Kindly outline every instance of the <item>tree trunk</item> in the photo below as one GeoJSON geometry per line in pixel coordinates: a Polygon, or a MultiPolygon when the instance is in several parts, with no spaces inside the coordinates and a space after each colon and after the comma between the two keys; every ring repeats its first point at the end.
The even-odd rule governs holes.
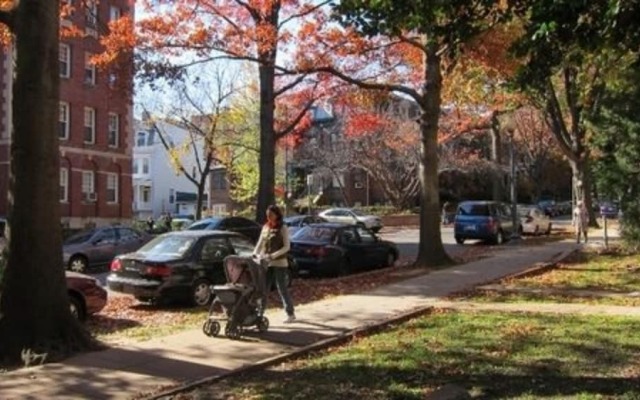
{"type": "Polygon", "coordinates": [[[500,129],[500,124],[497,113],[494,113],[491,122],[491,127],[490,131],[491,139],[491,158],[494,167],[493,169],[492,190],[492,197],[494,201],[501,201],[503,197],[503,183],[501,142],[500,129]]]}
{"type": "Polygon", "coordinates": [[[260,223],[264,222],[266,218],[266,211],[269,205],[274,204],[275,166],[275,148],[276,144],[274,128],[275,93],[274,89],[275,79],[274,67],[268,63],[259,65],[260,93],[260,133],[259,180],[256,213],[256,221],[260,223]]]}
{"type": "Polygon", "coordinates": [[[440,65],[440,59],[436,52],[435,44],[429,44],[426,57],[425,82],[424,92],[421,106],[423,113],[420,119],[421,146],[419,175],[421,183],[420,194],[421,198],[420,211],[420,231],[419,252],[416,262],[416,266],[438,266],[451,264],[452,260],[445,251],[442,241],[440,227],[441,218],[439,199],[438,159],[438,145],[437,138],[440,110],[442,79],[440,65]]]}
{"type": "Polygon", "coordinates": [[[11,137],[11,166],[9,206],[8,260],[3,282],[0,306],[0,360],[7,363],[32,362],[35,354],[45,354],[47,360],[56,359],[91,347],[92,343],[84,328],[72,317],[69,308],[62,258],[62,238],[60,226],[58,133],[59,83],[58,50],[58,1],[22,0],[18,7],[14,32],[16,37],[17,61],[13,97],[13,115],[14,127],[11,137]]]}
{"type": "Polygon", "coordinates": [[[591,193],[591,179],[587,162],[583,160],[577,162],[573,161],[570,161],[570,165],[572,170],[573,179],[572,180],[574,185],[573,189],[577,200],[582,200],[588,212],[589,218],[589,226],[595,228],[599,228],[599,226],[593,206],[593,201],[591,193]],[[579,185],[576,183],[578,182],[582,183],[579,185]]]}

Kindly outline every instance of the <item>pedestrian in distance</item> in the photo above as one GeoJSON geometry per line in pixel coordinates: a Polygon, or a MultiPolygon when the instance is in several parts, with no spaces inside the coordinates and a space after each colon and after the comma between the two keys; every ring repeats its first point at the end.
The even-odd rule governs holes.
{"type": "Polygon", "coordinates": [[[151,233],[153,231],[155,222],[153,216],[149,216],[146,222],[147,226],[147,232],[151,233]]]}
{"type": "MultiPolygon", "coordinates": [[[[288,262],[287,255],[290,249],[289,235],[287,226],[283,222],[283,213],[277,205],[272,205],[267,208],[266,214],[267,220],[263,227],[253,254],[257,258],[267,267],[267,288],[272,288],[274,281],[287,316],[284,322],[291,323],[296,320],[293,303],[287,286],[288,262]]],[[[262,305],[263,311],[266,307],[266,303],[262,305]]]]}
{"type": "Polygon", "coordinates": [[[576,238],[576,242],[580,243],[582,235],[584,238],[584,242],[587,243],[588,239],[588,231],[589,217],[588,212],[582,200],[579,200],[576,206],[573,211],[573,218],[572,222],[575,230],[576,238]]]}
{"type": "Polygon", "coordinates": [[[164,220],[166,230],[169,232],[172,231],[172,218],[170,213],[166,213],[164,220]]]}

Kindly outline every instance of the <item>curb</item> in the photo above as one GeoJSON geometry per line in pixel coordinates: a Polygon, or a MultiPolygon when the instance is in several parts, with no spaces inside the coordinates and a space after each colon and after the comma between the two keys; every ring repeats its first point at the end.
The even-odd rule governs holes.
{"type": "Polygon", "coordinates": [[[338,335],[311,344],[290,352],[268,358],[257,362],[222,374],[209,377],[177,386],[167,390],[149,395],[136,396],[137,399],[160,400],[167,400],[172,396],[232,377],[246,373],[264,369],[271,366],[275,365],[332,347],[342,344],[365,334],[369,334],[378,332],[392,325],[402,323],[429,313],[435,308],[430,305],[411,310],[380,321],[368,324],[338,335]]]}

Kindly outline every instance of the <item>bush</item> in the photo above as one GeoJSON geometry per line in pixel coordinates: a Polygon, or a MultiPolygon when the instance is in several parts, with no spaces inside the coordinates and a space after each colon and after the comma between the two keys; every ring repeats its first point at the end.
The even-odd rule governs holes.
{"type": "Polygon", "coordinates": [[[623,214],[620,223],[620,231],[622,238],[626,245],[636,250],[640,249],[640,200],[636,200],[623,205],[623,214]]]}

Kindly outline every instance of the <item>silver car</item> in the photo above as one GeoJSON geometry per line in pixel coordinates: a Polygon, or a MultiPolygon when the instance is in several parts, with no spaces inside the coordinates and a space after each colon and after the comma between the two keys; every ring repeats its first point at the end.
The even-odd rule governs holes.
{"type": "Polygon", "coordinates": [[[381,218],[373,215],[367,215],[360,211],[361,210],[346,208],[332,208],[319,213],[319,216],[330,222],[336,222],[350,224],[361,225],[375,232],[377,232],[381,230],[383,226],[381,218]]]}
{"type": "Polygon", "coordinates": [[[108,265],[113,259],[117,255],[131,252],[136,250],[149,241],[152,237],[147,234],[128,227],[118,226],[105,226],[84,231],[74,235],[65,240],[63,244],[63,262],[67,269],[76,272],[85,272],[89,267],[103,265],[108,265]]]}

